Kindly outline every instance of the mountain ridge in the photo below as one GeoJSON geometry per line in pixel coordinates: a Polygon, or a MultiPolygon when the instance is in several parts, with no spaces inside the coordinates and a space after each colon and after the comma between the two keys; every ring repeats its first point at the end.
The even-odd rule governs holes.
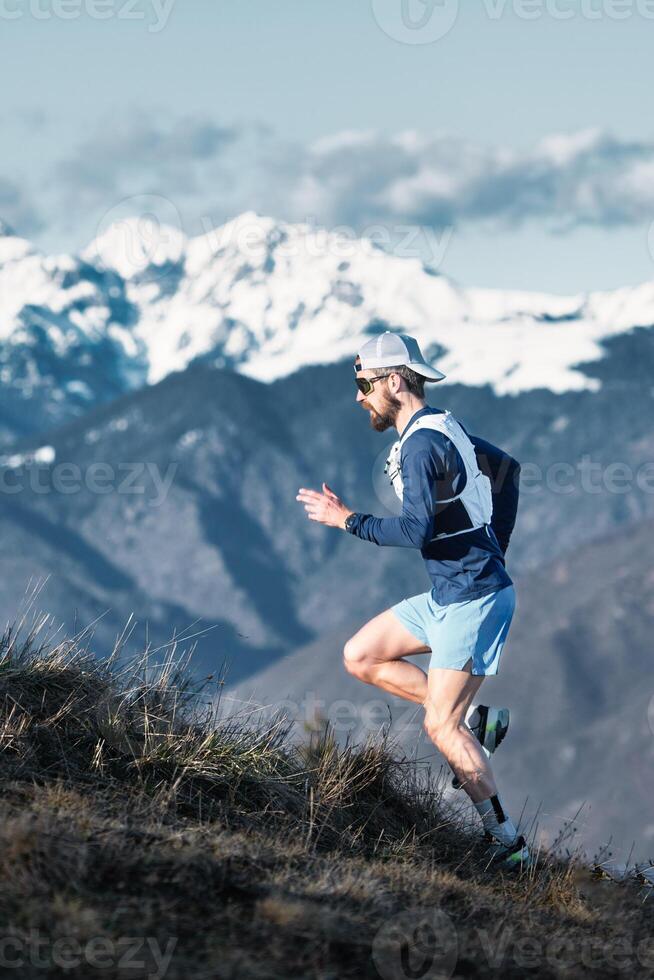
{"type": "Polygon", "coordinates": [[[352,355],[362,342],[384,329],[412,333],[447,375],[444,385],[491,386],[496,394],[517,394],[542,387],[558,393],[598,389],[602,381],[575,365],[603,361],[606,341],[654,323],[654,281],[609,292],[559,296],[533,292],[464,288],[428,268],[421,257],[392,255],[372,241],[247,213],[192,240],[178,230],[136,218],[113,224],[77,255],[46,256],[7,229],[0,239],[0,369],[4,441],[57,425],[121,394],[155,382],[199,359],[269,383],[307,366],[339,362],[352,355]]]}

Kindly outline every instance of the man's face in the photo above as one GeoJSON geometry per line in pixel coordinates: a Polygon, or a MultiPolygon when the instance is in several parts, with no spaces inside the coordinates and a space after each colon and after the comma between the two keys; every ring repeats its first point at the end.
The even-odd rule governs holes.
{"type": "MultiPolygon", "coordinates": [[[[369,412],[371,425],[376,431],[382,432],[395,425],[398,413],[402,406],[402,402],[389,391],[387,379],[383,378],[374,382],[374,389],[370,394],[364,395],[357,389],[356,401],[361,407],[369,412]]],[[[359,371],[359,362],[356,361],[357,377],[366,378],[373,378],[378,376],[380,370],[368,369],[359,371]]]]}

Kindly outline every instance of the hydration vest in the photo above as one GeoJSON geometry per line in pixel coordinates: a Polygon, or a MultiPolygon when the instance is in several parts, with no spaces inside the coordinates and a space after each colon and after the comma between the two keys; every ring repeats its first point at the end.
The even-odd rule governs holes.
{"type": "Polygon", "coordinates": [[[491,520],[493,508],[491,483],[488,477],[479,469],[473,444],[457,420],[450,412],[436,414],[428,414],[420,417],[405,431],[400,439],[392,446],[384,468],[399,499],[403,500],[403,481],[401,471],[401,450],[407,439],[418,429],[428,428],[440,431],[454,444],[464,463],[466,474],[466,483],[462,492],[448,499],[434,501],[439,505],[450,503],[457,500],[461,502],[471,522],[470,527],[454,532],[435,534],[429,541],[444,539],[485,527],[491,520]]]}

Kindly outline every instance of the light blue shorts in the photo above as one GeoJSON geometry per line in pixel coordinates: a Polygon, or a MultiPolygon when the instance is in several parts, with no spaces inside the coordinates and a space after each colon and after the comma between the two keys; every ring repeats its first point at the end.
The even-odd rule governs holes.
{"type": "Polygon", "coordinates": [[[432,651],[429,667],[461,670],[472,659],[472,673],[476,675],[493,675],[498,673],[500,659],[515,609],[515,588],[511,585],[485,596],[443,606],[435,602],[431,591],[408,598],[392,606],[391,610],[408,630],[432,651]]]}

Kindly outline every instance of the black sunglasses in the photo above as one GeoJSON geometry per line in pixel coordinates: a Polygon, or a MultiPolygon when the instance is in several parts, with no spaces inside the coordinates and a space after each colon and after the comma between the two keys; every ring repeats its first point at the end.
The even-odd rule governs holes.
{"type": "Polygon", "coordinates": [[[370,394],[373,390],[375,381],[387,378],[391,375],[385,375],[383,376],[378,376],[371,378],[356,378],[355,382],[360,392],[365,395],[370,394]]]}

